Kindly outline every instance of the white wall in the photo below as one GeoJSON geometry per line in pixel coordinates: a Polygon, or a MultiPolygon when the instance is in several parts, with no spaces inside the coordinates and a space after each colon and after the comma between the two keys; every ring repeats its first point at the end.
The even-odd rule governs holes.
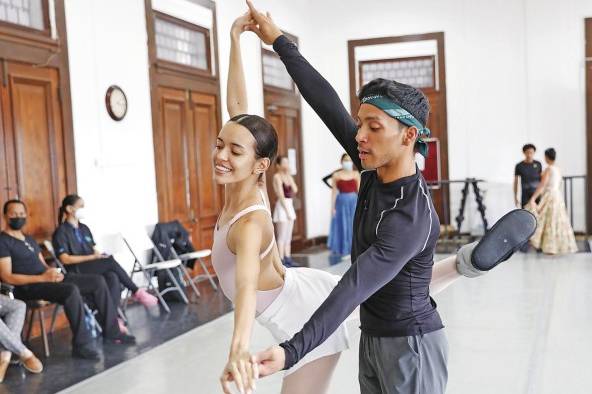
{"type": "Polygon", "coordinates": [[[68,41],[78,192],[85,200],[88,217],[85,221],[89,224],[99,242],[105,235],[117,232],[131,223],[141,225],[156,222],[158,217],[156,194],[148,65],[147,38],[143,0],[67,0],[65,4],[68,41]],[[108,116],[105,106],[105,92],[111,84],[119,85],[124,91],[128,100],[128,113],[122,121],[116,122],[108,116]]]}

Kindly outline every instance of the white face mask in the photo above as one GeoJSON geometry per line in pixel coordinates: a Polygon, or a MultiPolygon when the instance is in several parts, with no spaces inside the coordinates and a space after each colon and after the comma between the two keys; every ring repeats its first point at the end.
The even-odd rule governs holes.
{"type": "Polygon", "coordinates": [[[352,171],[353,169],[353,162],[351,161],[344,161],[342,164],[343,169],[347,171],[352,171]]]}
{"type": "Polygon", "coordinates": [[[83,208],[79,208],[74,212],[76,213],[74,215],[76,219],[80,220],[85,218],[85,209],[83,208]]]}

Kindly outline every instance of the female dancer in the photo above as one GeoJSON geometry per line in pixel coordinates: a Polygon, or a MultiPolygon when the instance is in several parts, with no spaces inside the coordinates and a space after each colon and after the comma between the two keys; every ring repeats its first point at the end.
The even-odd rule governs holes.
{"type": "MultiPolygon", "coordinates": [[[[225,295],[235,303],[233,334],[228,362],[221,378],[225,394],[230,392],[227,381],[245,371],[249,377],[253,377],[253,365],[250,361],[249,346],[254,317],[271,332],[277,340],[288,340],[313,313],[337,283],[337,277],[323,271],[305,268],[283,268],[276,246],[273,225],[264,183],[265,175],[277,152],[277,133],[265,119],[255,115],[247,115],[247,102],[240,50],[240,35],[251,22],[246,14],[235,21],[231,31],[231,49],[228,85],[227,106],[231,119],[220,131],[213,157],[216,182],[225,186],[225,203],[215,228],[212,261],[225,295]]],[[[348,335],[343,324],[326,342],[287,372],[283,382],[282,393],[321,393],[325,392],[341,351],[348,348],[348,335]]],[[[252,387],[252,381],[244,382],[240,379],[234,379],[239,391],[243,392],[252,387]]]]}
{"type": "Polygon", "coordinates": [[[278,156],[276,160],[277,171],[273,178],[273,188],[277,198],[273,214],[273,221],[275,224],[277,234],[276,239],[280,257],[285,266],[291,267],[293,264],[291,257],[291,248],[292,234],[296,215],[293,203],[293,196],[298,192],[298,188],[293,177],[290,173],[289,159],[284,156],[278,156]]]}
{"type": "Polygon", "coordinates": [[[541,181],[527,204],[527,209],[534,213],[537,218],[539,225],[535,233],[531,239],[531,244],[537,249],[541,249],[543,253],[550,254],[559,254],[574,253],[578,251],[575,239],[574,232],[569,221],[564,201],[560,189],[562,178],[560,170],[555,164],[556,152],[552,147],[545,151],[545,160],[548,166],[543,172],[541,181]],[[536,203],[536,199],[542,195],[539,205],[536,203]]]}
{"type": "Polygon", "coordinates": [[[328,242],[328,246],[333,255],[342,256],[346,256],[350,254],[352,237],[353,223],[357,200],[357,194],[360,183],[360,174],[354,169],[352,161],[348,154],[343,154],[341,159],[342,169],[335,172],[332,176],[332,218],[328,242]]]}

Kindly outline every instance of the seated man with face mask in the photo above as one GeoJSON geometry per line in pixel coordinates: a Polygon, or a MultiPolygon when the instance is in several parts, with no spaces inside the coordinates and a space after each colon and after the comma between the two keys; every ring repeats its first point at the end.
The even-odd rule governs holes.
{"type": "Polygon", "coordinates": [[[120,332],[117,322],[117,311],[114,307],[105,281],[102,276],[69,273],[65,275],[55,268],[50,268],[44,260],[38,245],[32,237],[24,234],[22,230],[27,218],[27,210],[24,202],[17,200],[9,200],[4,204],[3,209],[5,227],[0,235],[0,280],[15,286],[14,294],[16,298],[26,301],[39,299],[62,304],[73,334],[72,343],[72,353],[74,357],[89,359],[99,359],[89,328],[85,325],[84,298],[98,310],[97,319],[102,328],[104,341],[122,344],[135,344],[135,337],[120,332]]]}
{"type": "MultiPolygon", "coordinates": [[[[52,241],[55,252],[60,261],[67,266],[68,272],[102,275],[106,281],[116,308],[118,307],[121,297],[122,285],[131,291],[135,300],[148,307],[156,305],[158,301],[155,297],[137,286],[117,261],[113,257],[100,252],[96,249],[94,239],[89,227],[79,221],[84,218],[84,200],[76,194],[70,194],[63,199],[58,216],[60,224],[54,232],[52,241]]],[[[120,318],[119,322],[121,330],[125,330],[125,326],[120,318]]]]}

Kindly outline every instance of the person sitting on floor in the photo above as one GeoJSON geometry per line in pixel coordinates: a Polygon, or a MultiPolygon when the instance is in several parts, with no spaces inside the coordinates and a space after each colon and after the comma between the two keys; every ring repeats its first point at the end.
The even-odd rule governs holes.
{"type": "Polygon", "coordinates": [[[31,373],[40,373],[43,369],[43,365],[39,359],[24,345],[21,339],[21,333],[25,318],[26,310],[26,304],[20,300],[16,300],[4,295],[0,295],[0,382],[3,382],[8,367],[13,353],[18,356],[23,367],[31,373]]]}
{"type": "Polygon", "coordinates": [[[135,337],[121,332],[117,322],[117,312],[104,279],[101,275],[78,274],[72,273],[64,275],[58,269],[49,267],[44,260],[38,245],[32,237],[24,234],[22,229],[27,219],[26,205],[21,200],[8,200],[3,207],[5,228],[0,235],[0,280],[15,286],[14,293],[15,297],[24,301],[41,299],[63,305],[65,313],[73,333],[72,344],[72,355],[79,358],[98,359],[98,354],[90,331],[85,324],[84,297],[98,310],[97,319],[102,328],[102,332],[105,342],[125,344],[135,344],[135,337]]]}
{"type": "MultiPolygon", "coordinates": [[[[67,266],[69,272],[88,274],[95,274],[103,276],[107,284],[116,307],[118,307],[121,297],[122,285],[131,291],[134,299],[146,307],[155,306],[158,302],[157,298],[135,284],[130,277],[113,257],[100,252],[96,249],[94,239],[89,227],[80,222],[84,215],[84,200],[76,194],[71,194],[64,198],[58,214],[60,224],[53,234],[52,241],[55,252],[60,261],[67,266]]],[[[119,320],[120,328],[124,327],[122,320],[119,320]]]]}

